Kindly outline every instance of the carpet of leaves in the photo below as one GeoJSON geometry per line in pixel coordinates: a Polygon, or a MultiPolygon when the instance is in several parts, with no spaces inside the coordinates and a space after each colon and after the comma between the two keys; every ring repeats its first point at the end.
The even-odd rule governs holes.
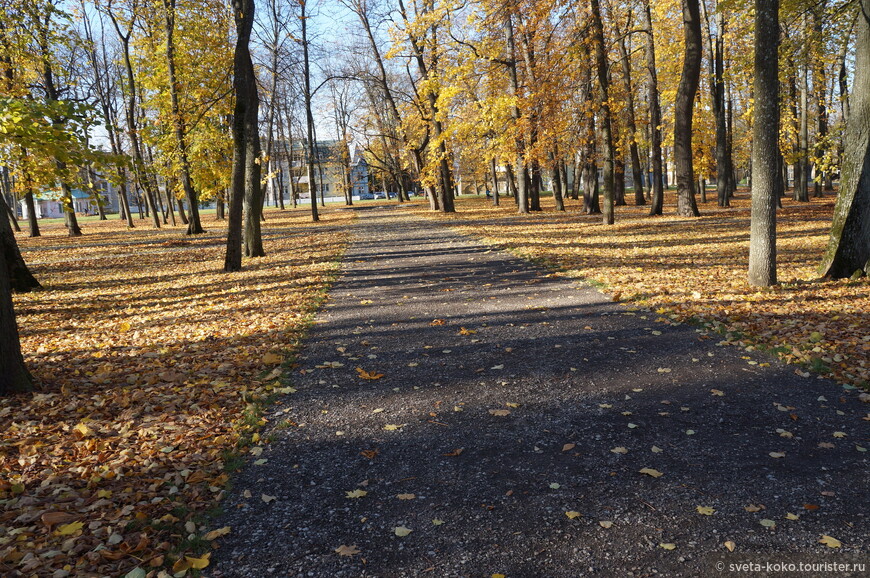
{"type": "MultiPolygon", "coordinates": [[[[784,208],[778,211],[778,285],[765,289],[751,287],[747,281],[750,218],[748,192],[740,191],[730,208],[718,208],[714,203],[700,204],[701,218],[676,217],[674,193],[666,193],[664,217],[648,218],[648,207],[617,207],[616,226],[602,226],[600,215],[581,214],[577,201],[568,201],[566,213],[555,212],[550,204],[542,212],[518,216],[512,198],[502,199],[502,206],[495,209],[487,198],[460,198],[455,215],[436,215],[466,233],[522,256],[561,269],[561,273],[598,283],[617,300],[634,302],[657,311],[663,322],[701,321],[723,334],[724,340],[744,347],[774,350],[784,360],[801,365],[796,371],[808,378],[811,370],[834,378],[848,385],[868,387],[870,380],[870,285],[867,278],[855,280],[819,280],[816,269],[826,248],[834,202],[830,194],[806,204],[783,199],[784,208]]],[[[420,205],[417,213],[433,216],[420,205]]]]}
{"type": "Polygon", "coordinates": [[[263,225],[266,258],[245,261],[243,273],[222,273],[225,232],[223,224],[206,221],[207,234],[185,239],[181,227],[152,230],[144,220],[129,232],[117,220],[85,223],[83,238],[67,238],[61,225],[45,225],[41,239],[18,238],[26,259],[46,290],[15,297],[25,359],[40,387],[36,393],[0,400],[0,575],[64,576],[68,575],[157,576],[169,569],[177,575],[209,565],[208,541],[228,530],[206,533],[207,512],[220,502],[234,459],[256,447],[257,404],[273,393],[287,390],[281,366],[290,364],[293,351],[335,272],[348,239],[349,212],[327,212],[320,223],[312,224],[304,211],[273,211],[263,225]]]}

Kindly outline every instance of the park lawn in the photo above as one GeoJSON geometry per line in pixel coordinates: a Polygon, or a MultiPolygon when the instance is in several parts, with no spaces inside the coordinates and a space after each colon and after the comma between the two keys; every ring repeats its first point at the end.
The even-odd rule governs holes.
{"type": "Polygon", "coordinates": [[[222,273],[226,226],[206,219],[206,235],[184,238],[182,227],[155,230],[137,219],[135,231],[127,231],[120,221],[88,222],[82,238],[68,238],[62,226],[46,224],[41,238],[18,237],[25,258],[46,290],[14,296],[26,362],[40,385],[38,392],[0,400],[0,574],[49,575],[60,573],[121,576],[138,566],[145,570],[164,567],[180,571],[208,564],[205,514],[219,504],[230,472],[239,465],[242,454],[258,455],[264,442],[254,431],[262,422],[257,405],[271,394],[288,391],[282,377],[315,310],[323,298],[348,241],[349,211],[326,211],[320,224],[312,224],[305,208],[294,211],[267,210],[263,231],[267,257],[243,262],[243,273],[222,273]]]}
{"type": "Polygon", "coordinates": [[[501,200],[501,208],[492,207],[489,198],[459,198],[455,215],[433,214],[418,205],[415,212],[447,221],[461,231],[519,255],[558,269],[557,274],[581,278],[600,285],[613,299],[653,309],[658,313],[660,322],[673,323],[697,320],[721,332],[723,341],[749,348],[773,349],[787,362],[800,364],[794,369],[809,378],[811,372],[826,375],[848,385],[868,387],[870,376],[870,283],[866,277],[859,280],[819,280],[816,270],[826,246],[835,198],[830,194],[806,204],[783,199],[784,209],[778,211],[778,286],[767,289],[751,288],[747,282],[749,243],[749,197],[743,190],[729,208],[718,208],[714,202],[699,205],[702,217],[694,219],[675,216],[675,193],[667,191],[663,217],[648,218],[648,207],[617,207],[615,226],[602,226],[600,215],[583,215],[581,201],[567,200],[567,213],[554,212],[552,198],[543,198],[544,212],[518,216],[512,197],[501,200]]]}

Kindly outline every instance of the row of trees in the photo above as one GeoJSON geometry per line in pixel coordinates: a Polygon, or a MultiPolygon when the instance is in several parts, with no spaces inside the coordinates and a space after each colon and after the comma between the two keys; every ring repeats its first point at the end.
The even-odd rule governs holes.
{"type": "MultiPolygon", "coordinates": [[[[202,231],[197,201],[215,198],[220,216],[229,202],[226,271],[240,270],[242,258],[263,255],[260,233],[265,184],[285,178],[274,160],[294,138],[304,137],[310,160],[316,159],[315,98],[328,86],[335,133],[349,147],[351,139],[364,146],[369,160],[402,192],[421,186],[434,210],[453,212],[457,176],[491,184],[494,204],[509,192],[521,213],[540,210],[545,182],[549,182],[556,209],[565,210],[565,197],[582,198],[584,210],[614,223],[614,207],[627,202],[624,173],[632,174],[634,204],[650,204],[650,215],[662,214],[667,166],[674,169],[679,215],[698,216],[697,196],[706,201],[705,180],[716,180],[718,205],[727,206],[741,174],[753,176],[752,283],[775,283],[775,205],[791,183],[797,201],[830,187],[842,164],[841,192],[824,274],[843,276],[868,267],[868,185],[865,174],[868,80],[867,1],[793,0],[783,4],[692,0],[592,0],[582,4],[551,0],[333,0],[355,33],[316,75],[313,36],[339,47],[339,41],[311,28],[313,8],[304,0],[200,0],[77,0],[0,1],[0,81],[3,85],[0,136],[4,197],[23,198],[30,208],[30,235],[39,235],[32,198],[44,187],[59,187],[66,202],[66,224],[70,235],[82,234],[72,208],[71,187],[87,187],[96,172],[110,177],[120,186],[121,216],[133,228],[132,197],[157,228],[178,216],[192,235],[202,231]],[[743,44],[755,32],[755,61],[743,44]]],[[[26,290],[39,286],[22,261],[11,229],[18,225],[6,204],[0,231],[9,289],[26,290]]],[[[2,376],[1,390],[26,387],[25,373],[6,370],[6,352],[18,350],[10,295],[3,289],[2,376]]],[[[319,219],[315,194],[311,194],[312,219],[319,219]]]]}

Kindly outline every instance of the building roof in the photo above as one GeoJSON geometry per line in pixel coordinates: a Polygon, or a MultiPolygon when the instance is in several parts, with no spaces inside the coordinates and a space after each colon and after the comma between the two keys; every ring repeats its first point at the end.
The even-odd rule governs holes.
{"type": "MultiPolygon", "coordinates": [[[[36,201],[60,201],[63,197],[63,192],[60,188],[55,190],[46,190],[36,193],[34,197],[36,201]]],[[[84,200],[92,198],[92,194],[77,188],[75,188],[70,191],[74,200],[84,200]]]]}

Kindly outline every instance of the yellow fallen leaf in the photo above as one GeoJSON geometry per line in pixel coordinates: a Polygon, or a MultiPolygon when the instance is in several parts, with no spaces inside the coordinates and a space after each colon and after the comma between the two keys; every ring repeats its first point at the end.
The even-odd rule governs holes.
{"type": "Polygon", "coordinates": [[[773,458],[784,458],[786,453],[782,452],[771,452],[770,451],[769,456],[773,458]]]}
{"type": "Polygon", "coordinates": [[[725,394],[724,392],[718,389],[711,389],[710,391],[712,395],[717,396],[724,396],[725,394]]]}
{"type": "Polygon", "coordinates": [[[283,356],[270,352],[265,354],[261,360],[263,364],[268,365],[281,363],[284,359],[283,356]]]}
{"type": "Polygon", "coordinates": [[[845,432],[837,431],[832,434],[834,438],[844,438],[848,435],[845,432]]]}
{"type": "Polygon", "coordinates": [[[444,524],[444,521],[436,518],[432,520],[432,524],[435,526],[439,526],[444,524]]]}
{"type": "Polygon", "coordinates": [[[613,526],[613,522],[608,520],[599,520],[599,525],[604,528],[607,529],[611,528],[613,526]]]}
{"type": "Polygon", "coordinates": [[[654,446],[651,447],[651,451],[654,453],[660,453],[664,451],[660,448],[654,445],[654,446]]]}
{"type": "Polygon", "coordinates": [[[786,515],[786,519],[791,520],[797,520],[801,517],[800,516],[792,513],[787,513],[786,515]]]}
{"type": "Polygon", "coordinates": [[[776,524],[774,520],[766,519],[762,519],[760,522],[761,525],[768,528],[773,528],[777,525],[776,524]]]}
{"type": "Polygon", "coordinates": [[[519,408],[521,404],[508,402],[505,405],[510,408],[519,408]]]}
{"type": "Polygon", "coordinates": [[[81,435],[81,437],[90,437],[96,434],[92,428],[83,423],[78,423],[73,429],[81,435]]]}
{"type": "Polygon", "coordinates": [[[564,514],[570,519],[574,519],[580,517],[582,514],[580,512],[574,511],[568,511],[564,514]]]}
{"type": "Polygon", "coordinates": [[[759,505],[751,504],[745,507],[744,506],[745,511],[752,513],[760,511],[766,508],[765,507],[764,505],[759,505]]]}
{"type": "Polygon", "coordinates": [[[711,507],[699,506],[697,506],[696,511],[700,514],[710,516],[715,512],[715,509],[711,507]]]}
{"type": "Polygon", "coordinates": [[[276,500],[276,496],[271,496],[264,493],[261,496],[262,501],[268,504],[269,503],[276,500]]]}
{"type": "Polygon", "coordinates": [[[487,411],[492,415],[502,417],[507,416],[511,413],[510,410],[498,409],[491,409],[487,411]]]}
{"type": "Polygon", "coordinates": [[[415,494],[411,493],[405,493],[401,494],[398,494],[396,497],[400,500],[412,500],[416,498],[415,494]]]}
{"type": "Polygon", "coordinates": [[[60,525],[56,531],[55,534],[59,536],[68,536],[74,534],[83,528],[84,523],[79,521],[60,525]]]}
{"type": "Polygon", "coordinates": [[[616,447],[609,450],[613,453],[622,454],[627,454],[628,452],[627,448],[623,447],[616,447]]]}
{"type": "Polygon", "coordinates": [[[387,431],[396,431],[400,429],[405,425],[403,424],[386,424],[383,429],[387,431]]]}
{"type": "Polygon", "coordinates": [[[667,550],[673,550],[676,548],[676,544],[672,543],[660,543],[659,546],[664,549],[667,550]]]}
{"type": "Polygon", "coordinates": [[[735,542],[729,540],[723,543],[724,547],[730,552],[733,552],[736,546],[735,542]]]}
{"type": "Polygon", "coordinates": [[[823,544],[831,548],[838,548],[842,546],[842,543],[837,539],[827,535],[822,535],[819,541],[819,543],[823,544]]]}
{"type": "Polygon", "coordinates": [[[346,492],[346,497],[352,499],[356,498],[360,498],[366,496],[368,492],[364,490],[358,489],[354,489],[356,490],[346,492]]]}
{"type": "Polygon", "coordinates": [[[475,330],[471,330],[464,328],[466,327],[461,327],[459,333],[459,334],[464,336],[466,335],[470,335],[475,334],[478,332],[475,330]]]}
{"type": "Polygon", "coordinates": [[[205,568],[209,565],[210,561],[210,553],[206,553],[205,555],[199,558],[189,557],[191,556],[185,556],[185,560],[187,561],[190,566],[190,568],[200,570],[205,568]]]}
{"type": "Polygon", "coordinates": [[[226,535],[230,533],[231,529],[229,526],[227,526],[208,532],[204,537],[206,541],[211,541],[226,535]]]}
{"type": "Polygon", "coordinates": [[[655,478],[662,477],[663,473],[657,470],[649,468],[642,468],[639,472],[639,473],[648,475],[655,478]]]}
{"type": "Polygon", "coordinates": [[[412,531],[412,530],[404,526],[394,527],[394,532],[396,536],[401,537],[405,537],[409,535],[412,531]]]}
{"type": "Polygon", "coordinates": [[[125,321],[125,322],[120,323],[118,327],[118,332],[120,333],[124,333],[130,331],[131,327],[130,323],[125,321]]]}

